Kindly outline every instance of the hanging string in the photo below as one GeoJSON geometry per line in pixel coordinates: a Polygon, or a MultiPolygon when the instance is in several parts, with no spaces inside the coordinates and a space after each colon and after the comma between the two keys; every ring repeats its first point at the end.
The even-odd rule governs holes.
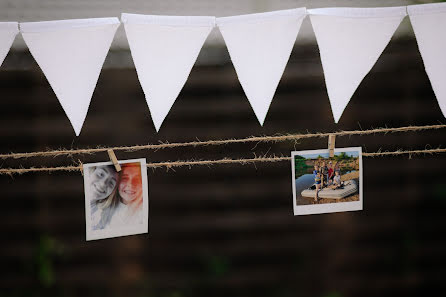
{"type": "MultiPolygon", "coordinates": [[[[179,167],[206,166],[226,164],[240,164],[244,165],[247,164],[271,162],[290,161],[292,157],[286,156],[269,156],[271,157],[263,156],[265,157],[260,157],[245,159],[227,159],[227,158],[216,160],[202,160],[180,161],[149,163],[146,164],[147,168],[160,168],[164,167],[170,169],[179,167]]],[[[78,165],[55,167],[8,168],[0,169],[0,175],[10,175],[37,172],[47,172],[49,173],[59,171],[82,171],[83,167],[82,164],[78,165]]],[[[432,154],[445,153],[446,149],[440,148],[434,149],[412,150],[401,150],[389,152],[385,152],[363,153],[362,156],[367,157],[376,157],[404,155],[409,155],[410,158],[415,155],[426,154],[432,154]]]]}
{"type": "Polygon", "coordinates": [[[170,148],[207,146],[216,145],[222,145],[238,143],[248,143],[253,142],[257,143],[264,142],[273,142],[296,141],[302,139],[329,137],[329,135],[342,136],[365,135],[381,133],[385,134],[390,133],[429,130],[434,130],[446,128],[446,125],[439,124],[437,125],[415,126],[410,126],[394,128],[381,128],[365,130],[340,131],[336,132],[320,133],[294,134],[271,136],[253,136],[245,138],[201,141],[197,141],[178,143],[165,143],[127,146],[104,147],[81,149],[64,149],[45,151],[18,153],[14,153],[0,154],[0,159],[7,159],[11,158],[16,159],[34,157],[54,157],[64,155],[91,154],[105,152],[110,149],[117,151],[123,151],[132,152],[142,150],[157,150],[170,148]]]}

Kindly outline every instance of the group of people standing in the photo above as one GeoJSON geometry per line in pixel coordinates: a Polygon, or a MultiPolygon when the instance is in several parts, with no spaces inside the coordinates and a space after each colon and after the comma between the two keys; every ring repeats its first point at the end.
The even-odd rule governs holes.
{"type": "Polygon", "coordinates": [[[333,167],[333,162],[329,161],[327,166],[326,160],[322,162],[319,166],[317,163],[314,165],[314,169],[313,173],[315,182],[316,190],[315,197],[314,199],[316,203],[318,200],[318,192],[325,187],[329,187],[333,189],[340,188],[342,186],[340,165],[338,161],[333,167]]]}
{"type": "Polygon", "coordinates": [[[113,165],[90,167],[88,173],[88,181],[86,185],[86,195],[90,202],[91,218],[91,226],[93,230],[129,226],[127,225],[141,224],[143,219],[142,211],[143,195],[141,168],[139,163],[127,163],[121,165],[122,169],[119,173],[115,170],[113,165]]]}

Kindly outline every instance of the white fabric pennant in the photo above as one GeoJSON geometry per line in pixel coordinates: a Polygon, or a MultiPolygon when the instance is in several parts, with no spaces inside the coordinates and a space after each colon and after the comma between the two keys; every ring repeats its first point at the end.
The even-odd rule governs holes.
{"type": "Polygon", "coordinates": [[[8,53],[15,38],[19,31],[18,28],[18,23],[16,22],[0,22],[0,66],[1,66],[5,58],[8,53]]]}
{"type": "Polygon", "coordinates": [[[61,104],[74,129],[77,136],[79,135],[88,111],[89,105],[100,73],[105,59],[116,31],[120,23],[117,18],[96,18],[94,19],[82,19],[41,22],[21,23],[20,28],[24,39],[32,55],[42,70],[61,104]]]}
{"type": "Polygon", "coordinates": [[[139,80],[145,95],[155,128],[158,131],[184,85],[207,37],[215,25],[215,17],[201,16],[171,16],[139,15],[122,13],[121,19],[124,24],[127,37],[139,80]]]}
{"type": "Polygon", "coordinates": [[[302,22],[306,15],[306,8],[293,9],[254,14],[217,18],[217,24],[223,36],[239,80],[260,124],[264,123],[268,110],[289,58],[302,22]]]}
{"type": "Polygon", "coordinates": [[[391,39],[398,26],[407,14],[406,7],[391,7],[387,8],[325,8],[308,10],[319,48],[329,98],[335,122],[339,121],[344,110],[358,86],[374,65],[391,39]]]}
{"type": "Polygon", "coordinates": [[[446,118],[446,34],[446,3],[435,3],[433,4],[425,4],[408,6],[408,12],[416,37],[418,45],[424,64],[428,76],[442,112],[446,118]]]}

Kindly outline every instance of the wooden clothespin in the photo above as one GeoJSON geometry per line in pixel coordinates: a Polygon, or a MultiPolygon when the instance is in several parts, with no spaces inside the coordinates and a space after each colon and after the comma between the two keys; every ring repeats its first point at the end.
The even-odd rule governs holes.
{"type": "Polygon", "coordinates": [[[330,158],[334,157],[335,140],[336,136],[337,135],[331,134],[330,133],[328,140],[328,144],[329,156],[330,158]]]}
{"type": "Polygon", "coordinates": [[[107,151],[110,158],[110,159],[115,167],[116,171],[119,172],[121,171],[121,167],[120,164],[119,164],[115,154],[113,150],[112,149],[108,149],[107,151]]]}

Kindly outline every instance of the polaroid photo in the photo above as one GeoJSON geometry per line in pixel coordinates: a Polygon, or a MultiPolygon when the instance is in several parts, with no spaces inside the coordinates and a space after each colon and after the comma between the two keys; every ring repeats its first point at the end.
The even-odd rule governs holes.
{"type": "Polygon", "coordinates": [[[363,210],[363,193],[362,188],[363,184],[362,173],[362,147],[352,147],[350,148],[335,148],[334,153],[334,157],[330,158],[328,149],[322,150],[293,151],[291,155],[292,169],[292,182],[294,215],[301,215],[363,210]]]}
{"type": "Polygon", "coordinates": [[[120,160],[121,171],[117,172],[112,162],[91,163],[83,165],[84,178],[85,198],[86,230],[86,240],[92,240],[123,236],[146,233],[148,233],[148,185],[147,176],[146,159],[120,160]]]}

